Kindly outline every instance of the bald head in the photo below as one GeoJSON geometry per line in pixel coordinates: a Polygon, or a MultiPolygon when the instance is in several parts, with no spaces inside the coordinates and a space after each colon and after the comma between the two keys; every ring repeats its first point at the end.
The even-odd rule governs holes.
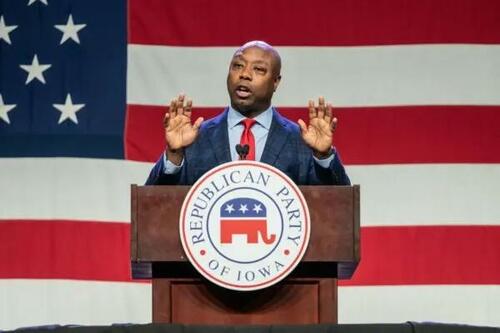
{"type": "Polygon", "coordinates": [[[269,44],[263,41],[255,40],[254,41],[250,41],[246,43],[237,49],[234,54],[233,57],[237,55],[242,53],[246,49],[255,47],[259,48],[268,53],[272,56],[273,68],[273,73],[276,77],[280,77],[281,67],[281,58],[279,54],[275,48],[269,44]]]}
{"type": "Polygon", "coordinates": [[[237,111],[249,118],[253,118],[270,107],[272,97],[280,82],[281,59],[278,53],[273,47],[266,43],[261,41],[252,41],[245,44],[236,50],[232,58],[229,68],[227,80],[227,85],[232,107],[237,111]]]}

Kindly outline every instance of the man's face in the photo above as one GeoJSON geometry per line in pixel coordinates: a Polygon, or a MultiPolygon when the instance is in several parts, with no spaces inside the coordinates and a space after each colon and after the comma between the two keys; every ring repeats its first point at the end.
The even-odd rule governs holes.
{"type": "Polygon", "coordinates": [[[256,46],[252,46],[235,53],[230,64],[227,80],[227,85],[228,91],[231,101],[231,106],[236,110],[245,115],[255,115],[265,110],[270,106],[272,97],[274,92],[278,86],[280,80],[275,57],[271,51],[256,46]]]}

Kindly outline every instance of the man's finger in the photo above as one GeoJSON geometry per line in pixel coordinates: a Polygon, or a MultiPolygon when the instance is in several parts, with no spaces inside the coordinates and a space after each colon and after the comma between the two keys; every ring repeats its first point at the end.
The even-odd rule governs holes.
{"type": "Polygon", "coordinates": [[[324,118],[327,123],[331,123],[333,115],[332,111],[332,107],[331,103],[327,103],[325,112],[325,116],[324,118]]]}
{"type": "Polygon", "coordinates": [[[176,113],[177,111],[177,115],[183,115],[184,111],[184,95],[180,94],[177,99],[177,103],[176,104],[177,108],[176,113]]]}
{"type": "Polygon", "coordinates": [[[175,117],[177,113],[176,111],[177,107],[177,101],[176,99],[172,99],[170,103],[169,112],[171,117],[175,117]]]}
{"type": "Polygon", "coordinates": [[[308,101],[309,119],[312,119],[317,117],[317,112],[315,107],[313,99],[308,101]]]}
{"type": "Polygon", "coordinates": [[[319,119],[323,119],[325,114],[325,101],[323,96],[320,96],[318,100],[318,117],[319,119]]]}
{"type": "Polygon", "coordinates": [[[334,117],[331,122],[330,124],[330,128],[333,133],[336,129],[338,124],[338,119],[335,117],[334,117]]]}
{"type": "Polygon", "coordinates": [[[299,119],[298,122],[298,124],[300,128],[302,133],[306,132],[307,131],[307,127],[305,123],[302,119],[299,119]]]}
{"type": "Polygon", "coordinates": [[[192,105],[192,101],[191,99],[187,99],[186,101],[186,105],[184,109],[184,114],[188,117],[190,118],[191,117],[192,105]]]}
{"type": "Polygon", "coordinates": [[[201,117],[197,118],[197,119],[193,125],[193,128],[196,130],[198,130],[200,127],[204,119],[203,117],[201,117]]]}
{"type": "Polygon", "coordinates": [[[164,121],[163,119],[164,127],[165,128],[167,128],[169,123],[170,117],[170,116],[169,112],[166,112],[164,116],[164,121]]]}

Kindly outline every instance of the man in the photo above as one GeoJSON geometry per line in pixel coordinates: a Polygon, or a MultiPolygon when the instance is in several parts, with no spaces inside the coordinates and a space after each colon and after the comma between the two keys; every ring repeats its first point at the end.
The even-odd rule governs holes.
{"type": "Polygon", "coordinates": [[[298,125],[282,117],[271,105],[272,97],[281,80],[281,60],[277,51],[267,43],[260,41],[253,41],[245,44],[235,52],[231,61],[227,78],[227,86],[231,104],[222,114],[205,122],[200,117],[192,124],[191,119],[192,101],[181,95],[172,100],[164,121],[166,142],[168,146],[152,170],[145,184],[191,185],[205,173],[214,167],[223,163],[239,159],[235,146],[241,142],[250,143],[248,157],[274,166],[284,172],[298,185],[349,185],[350,181],[340,160],[338,153],[332,145],[332,139],[338,121],[332,113],[332,104],[325,104],[324,98],[320,96],[317,107],[311,99],[309,103],[309,123],[308,127],[300,118],[298,125]]]}

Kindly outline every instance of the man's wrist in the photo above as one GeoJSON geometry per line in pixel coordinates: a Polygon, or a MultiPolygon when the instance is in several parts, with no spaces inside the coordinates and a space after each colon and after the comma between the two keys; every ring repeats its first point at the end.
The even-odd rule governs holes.
{"type": "Polygon", "coordinates": [[[324,159],[328,159],[330,157],[334,154],[334,150],[333,147],[331,147],[325,152],[321,152],[314,150],[313,152],[313,156],[320,160],[324,159]]]}
{"type": "Polygon", "coordinates": [[[166,158],[175,165],[179,166],[181,164],[184,157],[184,150],[183,148],[177,149],[171,149],[167,147],[166,151],[165,152],[166,158]]]}

